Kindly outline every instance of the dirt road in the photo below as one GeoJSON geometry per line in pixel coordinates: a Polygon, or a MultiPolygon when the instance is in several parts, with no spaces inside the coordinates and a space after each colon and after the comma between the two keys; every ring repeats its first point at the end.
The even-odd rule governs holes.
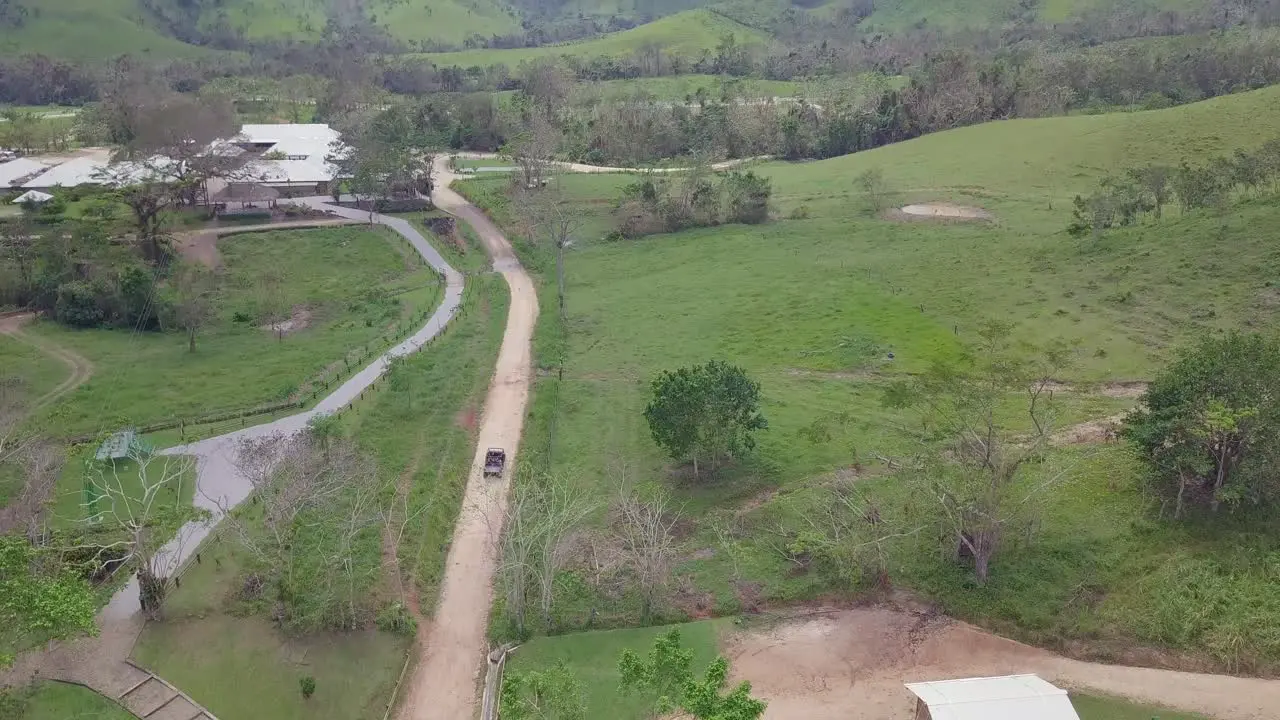
{"type": "Polygon", "coordinates": [[[944,616],[921,614],[885,607],[850,609],[785,623],[769,629],[739,631],[728,639],[726,654],[731,661],[734,680],[750,680],[755,694],[769,701],[765,720],[911,720],[914,703],[903,682],[1031,672],[1064,687],[1129,698],[1141,702],[1205,714],[1218,720],[1270,720],[1280,716],[1280,681],[1192,673],[1081,662],[1002,638],[944,616]]]}
{"type": "Polygon", "coordinates": [[[35,400],[31,405],[31,409],[40,409],[74,390],[89,380],[93,371],[93,365],[89,360],[70,350],[43,339],[38,339],[21,331],[22,326],[35,317],[29,313],[18,313],[0,317],[0,333],[35,348],[44,354],[55,359],[68,367],[69,375],[64,381],[35,400]]]}
{"type": "MultiPolygon", "coordinates": [[[[648,172],[663,173],[678,172],[688,169],[679,167],[665,168],[634,168],[592,165],[580,163],[561,161],[551,161],[552,166],[580,173],[627,173],[648,172]]],[[[711,164],[710,169],[717,171],[726,170],[740,165],[769,160],[773,156],[758,156],[756,157],[727,160],[711,164]]],[[[477,152],[460,152],[455,157],[466,159],[500,159],[504,156],[497,153],[477,152]]],[[[442,170],[441,163],[436,163],[435,176],[440,178],[442,170]]],[[[443,167],[443,172],[449,172],[447,167],[443,167]]]]}
{"type": "Polygon", "coordinates": [[[342,225],[360,224],[360,220],[344,218],[336,219],[304,220],[241,226],[228,226],[211,228],[176,234],[175,239],[176,250],[187,260],[200,263],[212,269],[220,267],[221,263],[217,248],[217,240],[224,236],[238,234],[280,230],[315,228],[342,225]]]}
{"type": "Polygon", "coordinates": [[[510,471],[500,479],[485,479],[482,474],[483,455],[488,447],[501,447],[507,451],[509,469],[515,463],[532,375],[531,341],[538,310],[534,284],[521,267],[506,239],[485,215],[448,187],[454,176],[448,169],[448,157],[438,156],[435,165],[436,188],[432,198],[437,206],[469,223],[482,240],[496,270],[503,274],[511,293],[510,309],[499,356],[480,420],[479,437],[460,514],[454,530],[441,595],[418,662],[402,693],[404,698],[398,716],[403,720],[466,720],[475,716],[477,688],[487,648],[486,633],[498,547],[498,537],[505,517],[510,471]]]}

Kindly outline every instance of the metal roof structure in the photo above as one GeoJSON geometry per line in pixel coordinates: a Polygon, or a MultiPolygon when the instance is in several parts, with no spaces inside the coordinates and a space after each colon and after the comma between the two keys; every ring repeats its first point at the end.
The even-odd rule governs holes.
{"type": "Polygon", "coordinates": [[[27,158],[19,158],[8,162],[0,163],[0,188],[7,187],[26,177],[49,170],[49,166],[45,163],[27,158]]]}
{"type": "Polygon", "coordinates": [[[17,204],[29,203],[41,204],[53,199],[53,195],[36,190],[29,190],[13,200],[12,203],[17,204]]]}
{"type": "Polygon", "coordinates": [[[73,187],[85,184],[101,184],[100,173],[106,169],[108,163],[89,157],[81,157],[72,159],[53,167],[24,183],[22,187],[28,189],[39,189],[57,187],[73,187]]]}
{"type": "Polygon", "coordinates": [[[1006,676],[971,678],[942,681],[906,683],[906,687],[927,706],[930,720],[1080,720],[1065,691],[1032,674],[1006,676]]]}
{"type": "Polygon", "coordinates": [[[102,461],[123,459],[128,457],[131,449],[135,444],[136,435],[134,430],[129,429],[114,433],[104,441],[95,454],[95,460],[102,461]]]}

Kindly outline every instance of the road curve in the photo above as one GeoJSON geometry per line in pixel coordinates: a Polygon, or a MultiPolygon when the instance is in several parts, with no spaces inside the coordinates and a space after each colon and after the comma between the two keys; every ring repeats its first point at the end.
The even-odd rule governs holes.
{"type": "Polygon", "coordinates": [[[486,479],[481,471],[486,448],[499,447],[506,449],[509,469],[515,464],[532,377],[532,337],[539,309],[534,283],[520,265],[508,241],[486,215],[448,187],[454,178],[447,156],[435,158],[433,200],[438,207],[470,224],[480,237],[497,271],[501,273],[510,288],[510,309],[499,355],[480,421],[479,436],[461,510],[454,529],[439,601],[413,674],[406,685],[397,717],[403,720],[468,720],[476,714],[476,692],[487,649],[487,630],[499,545],[498,540],[505,518],[510,470],[500,479],[486,479]]]}
{"type": "MultiPolygon", "coordinates": [[[[196,490],[192,504],[211,513],[208,520],[184,524],[177,535],[157,553],[157,561],[168,575],[180,567],[218,523],[225,512],[243,502],[252,490],[251,483],[237,471],[234,460],[237,443],[240,439],[298,432],[315,416],[333,413],[347,406],[384,373],[395,358],[415,352],[443,331],[461,304],[464,277],[406,220],[375,214],[373,219],[403,236],[444,279],[446,286],[442,302],[423,327],[357,372],[310,410],[270,422],[201,441],[162,450],[161,454],[195,456],[197,469],[196,490]]],[[[113,596],[98,617],[102,623],[126,620],[141,611],[136,575],[113,596]]],[[[354,220],[369,221],[369,212],[329,205],[324,198],[302,198],[307,205],[354,220]]]]}

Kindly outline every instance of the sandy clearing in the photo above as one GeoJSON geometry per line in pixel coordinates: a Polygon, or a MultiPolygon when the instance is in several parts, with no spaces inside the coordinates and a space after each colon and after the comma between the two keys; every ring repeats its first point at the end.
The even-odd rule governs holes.
{"type": "Polygon", "coordinates": [[[531,341],[538,310],[535,285],[519,264],[508,241],[485,215],[448,187],[454,176],[448,169],[448,156],[437,156],[435,164],[436,187],[432,197],[437,206],[469,223],[480,237],[491,259],[510,287],[510,309],[499,355],[480,421],[478,440],[461,510],[455,526],[439,602],[422,645],[419,660],[404,690],[404,699],[397,716],[403,720],[464,720],[476,715],[477,691],[487,647],[487,627],[498,548],[498,540],[505,517],[510,471],[499,479],[486,479],[482,472],[485,449],[500,446],[508,452],[508,468],[515,464],[532,375],[531,341]]]}
{"type": "Polygon", "coordinates": [[[963,206],[947,203],[923,203],[907,205],[899,209],[902,213],[908,216],[953,219],[988,219],[992,216],[987,211],[975,207],[963,206]]]}
{"type": "Polygon", "coordinates": [[[1280,681],[1099,664],[1072,660],[1000,637],[953,619],[923,611],[880,606],[845,610],[781,623],[771,628],[735,631],[726,640],[726,655],[732,663],[733,681],[750,680],[755,694],[770,701],[765,720],[911,720],[914,702],[902,682],[1033,672],[1058,685],[1206,714],[1218,720],[1262,720],[1280,717],[1280,681]]]}

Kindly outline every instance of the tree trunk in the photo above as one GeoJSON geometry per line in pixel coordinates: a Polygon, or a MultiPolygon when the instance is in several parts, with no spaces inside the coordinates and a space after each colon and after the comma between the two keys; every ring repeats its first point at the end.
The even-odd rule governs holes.
{"type": "Polygon", "coordinates": [[[974,555],[976,579],[979,585],[985,585],[989,576],[989,565],[992,553],[990,549],[983,547],[974,555]]]}
{"type": "Polygon", "coordinates": [[[188,328],[188,342],[189,340],[188,349],[189,353],[194,353],[196,349],[196,330],[194,326],[188,328]]]}
{"type": "Polygon", "coordinates": [[[558,242],[557,247],[557,272],[558,294],[559,311],[562,318],[565,316],[565,278],[564,255],[564,245],[558,242]]]}

